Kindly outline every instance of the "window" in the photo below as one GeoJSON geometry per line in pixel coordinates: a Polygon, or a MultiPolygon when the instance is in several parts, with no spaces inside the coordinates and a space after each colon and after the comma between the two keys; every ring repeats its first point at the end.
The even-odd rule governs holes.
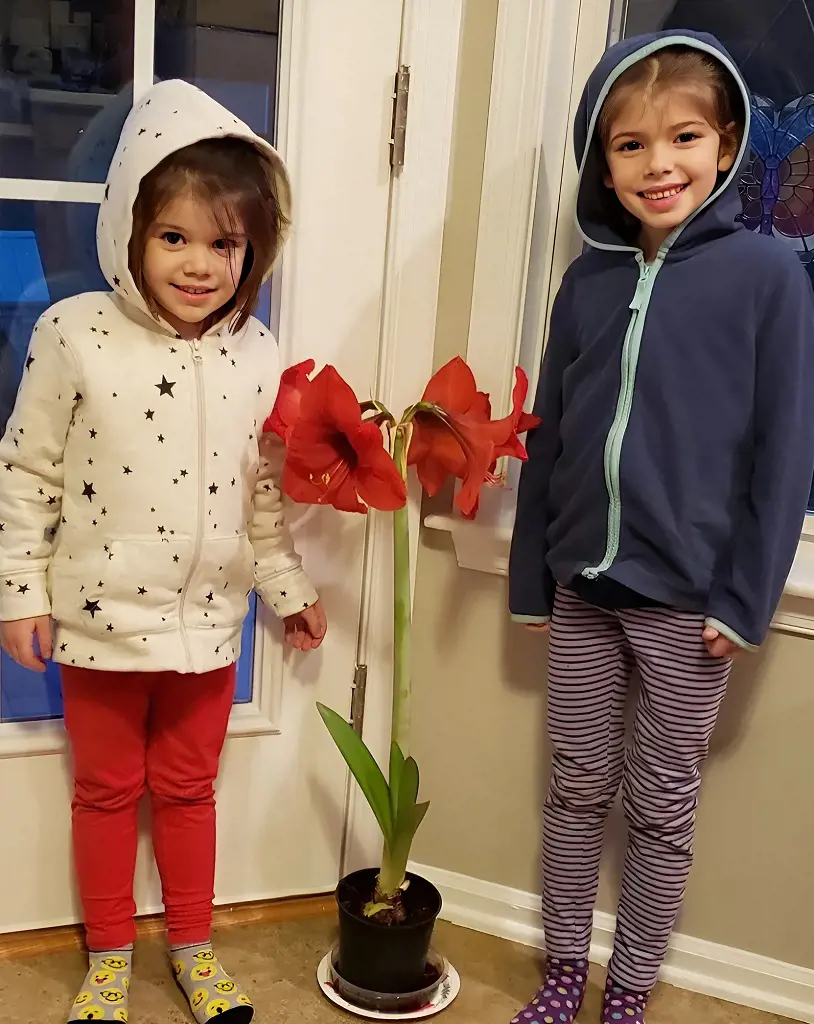
{"type": "MultiPolygon", "coordinates": [[[[280,3],[251,0],[155,0],[155,26],[141,24],[134,0],[57,0],[35,5],[28,0],[0,1],[0,341],[0,434],[12,410],[33,324],[48,305],[79,292],[108,288],[98,267],[95,238],[96,221],[103,181],[132,101],[134,77],[141,89],[155,78],[184,78],[206,91],[270,141],[274,141],[280,3]],[[138,33],[143,40],[153,34],[152,46],[136,46],[138,33]]],[[[43,676],[24,671],[3,655],[0,659],[0,723],[60,719],[62,712],[58,670],[52,665],[43,676]]],[[[238,667],[236,704],[250,704],[254,699],[256,601],[253,597],[243,633],[243,654],[238,667]]],[[[265,287],[257,315],[268,324],[272,315],[270,286],[265,287]]]]}
{"type": "MultiPolygon", "coordinates": [[[[814,2],[810,0],[617,0],[612,16],[612,33],[622,38],[663,29],[688,29],[713,33],[726,46],[741,69],[754,96],[753,117],[764,130],[753,133],[753,157],[742,180],[743,222],[751,230],[771,234],[795,249],[814,283],[814,60],[814,2]]],[[[809,500],[809,511],[814,513],[814,482],[809,500]]]]}

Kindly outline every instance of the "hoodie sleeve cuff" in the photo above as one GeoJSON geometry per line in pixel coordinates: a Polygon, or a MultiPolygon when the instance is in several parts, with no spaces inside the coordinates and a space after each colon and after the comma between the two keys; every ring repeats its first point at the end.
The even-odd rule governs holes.
{"type": "Polygon", "coordinates": [[[28,572],[7,575],[0,579],[0,621],[6,622],[51,615],[51,606],[47,588],[46,576],[28,572]]]}
{"type": "Polygon", "coordinates": [[[551,616],[539,616],[515,614],[511,614],[511,621],[522,624],[539,625],[549,624],[551,620],[551,616]]]}
{"type": "Polygon", "coordinates": [[[281,619],[296,614],[313,605],[318,601],[319,597],[303,569],[298,566],[256,583],[255,589],[265,604],[281,619]]]}
{"type": "Polygon", "coordinates": [[[759,649],[758,645],[751,644],[724,623],[717,619],[708,617],[705,621],[705,626],[710,627],[716,630],[723,636],[739,647],[744,650],[753,652],[759,649]]]}

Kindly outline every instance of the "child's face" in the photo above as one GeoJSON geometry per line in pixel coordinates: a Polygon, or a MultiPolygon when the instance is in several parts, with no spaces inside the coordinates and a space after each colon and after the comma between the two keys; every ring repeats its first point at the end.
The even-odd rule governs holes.
{"type": "Polygon", "coordinates": [[[604,183],[615,190],[621,203],[642,225],[642,243],[649,258],[653,258],[670,233],[705,202],[716,187],[718,173],[731,170],[735,155],[707,119],[706,107],[693,92],[673,90],[665,93],[654,102],[644,102],[641,96],[631,96],[612,125],[605,154],[609,170],[604,183]]]}
{"type": "Polygon", "coordinates": [[[145,247],[143,269],[146,286],[159,306],[163,317],[186,339],[200,336],[202,323],[234,297],[240,278],[246,253],[247,242],[242,225],[236,223],[234,232],[225,238],[209,207],[192,196],[187,195],[174,198],[160,213],[149,231],[145,247]]]}

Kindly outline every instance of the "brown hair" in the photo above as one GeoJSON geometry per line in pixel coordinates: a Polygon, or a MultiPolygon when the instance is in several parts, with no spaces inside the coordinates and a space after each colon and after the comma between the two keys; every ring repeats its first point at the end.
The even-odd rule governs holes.
{"type": "Polygon", "coordinates": [[[706,118],[735,156],[741,141],[745,123],[743,99],[732,76],[722,63],[709,54],[686,46],[672,46],[661,49],[638,62],[622,74],[614,84],[601,110],[598,126],[599,137],[604,152],[609,144],[611,130],[622,109],[634,95],[640,93],[643,103],[651,102],[654,97],[670,90],[683,88],[695,92],[705,108],[706,118]]]}
{"type": "Polygon", "coordinates": [[[215,322],[231,311],[236,311],[229,329],[234,333],[243,327],[255,309],[262,284],[280,249],[288,223],[277,196],[271,163],[249,142],[234,137],[203,140],[172,153],[143,178],[133,208],[133,224],[129,247],[129,265],[135,284],[151,311],[157,313],[156,305],[144,279],[143,258],[148,234],[163,209],[179,194],[189,194],[210,206],[220,230],[229,236],[240,224],[247,237],[247,251],[236,293],[232,300],[209,319],[215,322]]]}

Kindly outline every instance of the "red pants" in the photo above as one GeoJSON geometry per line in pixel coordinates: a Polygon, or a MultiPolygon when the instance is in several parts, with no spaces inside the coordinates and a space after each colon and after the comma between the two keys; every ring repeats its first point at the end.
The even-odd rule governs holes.
{"type": "Polygon", "coordinates": [[[151,797],[153,847],[161,880],[170,944],[181,945],[207,941],[210,936],[214,890],[216,828],[214,786],[234,696],[235,665],[203,675],[98,672],[62,667],[65,726],[72,746],[74,764],[73,839],[79,889],[83,905],[89,949],[102,951],[121,948],[135,940],[133,885],[138,841],[138,806],[146,788],[151,797]]]}

